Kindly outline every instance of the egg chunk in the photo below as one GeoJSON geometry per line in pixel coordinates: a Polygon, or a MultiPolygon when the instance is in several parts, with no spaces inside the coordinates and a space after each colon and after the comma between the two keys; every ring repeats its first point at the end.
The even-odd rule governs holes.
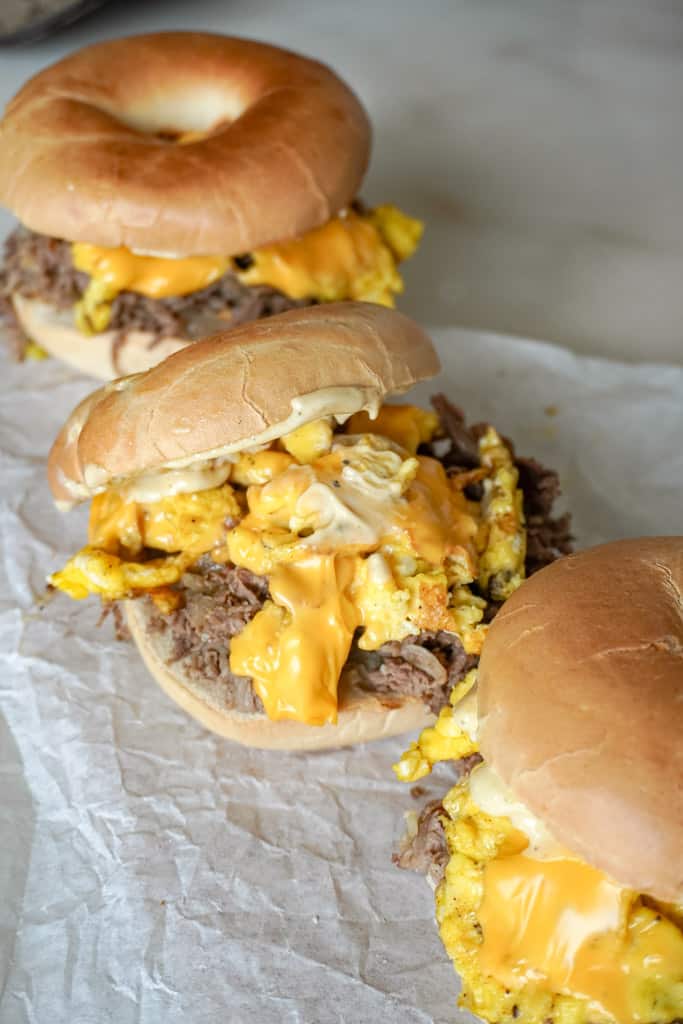
{"type": "Polygon", "coordinates": [[[89,530],[89,545],[67,562],[63,569],[49,577],[49,584],[79,600],[95,593],[110,602],[177,583],[185,571],[202,555],[211,552],[219,556],[219,547],[225,543],[226,524],[243,513],[232,486],[225,484],[219,488],[167,497],[155,502],[142,503],[129,500],[119,491],[111,490],[96,496],[92,501],[89,530]],[[147,549],[174,553],[169,557],[147,558],[143,561],[134,559],[147,549]]]}

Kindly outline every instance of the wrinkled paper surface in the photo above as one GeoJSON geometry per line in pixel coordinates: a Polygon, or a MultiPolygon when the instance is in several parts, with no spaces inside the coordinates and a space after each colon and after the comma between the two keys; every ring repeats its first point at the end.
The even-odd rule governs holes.
{"type": "MultiPolygon", "coordinates": [[[[5,1024],[138,1024],[229,1021],[256,1024],[363,1024],[380,1020],[405,1024],[473,1020],[456,1009],[457,982],[434,928],[432,894],[422,878],[393,868],[391,858],[405,811],[422,805],[390,772],[405,743],[401,738],[350,750],[306,756],[244,750],[207,733],[175,707],[147,676],[133,649],[113,640],[111,623],[98,627],[98,602],[75,603],[61,597],[39,608],[45,577],[83,543],[86,509],[63,516],[53,508],[44,476],[46,451],[63,418],[93,384],[53,361],[13,367],[3,360],[0,393],[2,580],[0,591],[0,1020],[5,1024]]],[[[514,440],[520,453],[535,455],[560,471],[580,545],[631,535],[680,532],[683,525],[683,368],[623,365],[582,358],[539,344],[454,330],[434,332],[445,368],[437,386],[465,408],[471,420],[488,419],[514,440]]],[[[444,792],[448,778],[425,780],[430,793],[444,792]]],[[[436,389],[422,386],[420,400],[436,389]]]]}

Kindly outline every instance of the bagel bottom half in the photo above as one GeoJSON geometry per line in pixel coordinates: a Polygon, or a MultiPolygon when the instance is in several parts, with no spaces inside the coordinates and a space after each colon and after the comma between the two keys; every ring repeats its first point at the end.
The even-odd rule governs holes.
{"type": "Polygon", "coordinates": [[[336,748],[419,730],[434,722],[434,716],[424,704],[415,698],[391,696],[384,699],[363,690],[355,684],[350,673],[343,675],[339,687],[339,712],[337,725],[313,726],[291,721],[273,721],[264,714],[240,712],[226,705],[221,693],[221,685],[213,680],[197,680],[188,676],[178,662],[168,664],[163,635],[148,631],[149,613],[143,600],[126,601],[127,620],[134,641],[148,670],[168,696],[209,730],[246,746],[259,748],[303,751],[336,748]]]}
{"type": "Polygon", "coordinates": [[[176,338],[165,338],[156,342],[152,333],[135,330],[127,331],[125,342],[115,354],[117,332],[109,331],[90,336],[85,335],[73,324],[73,316],[69,310],[61,311],[37,299],[30,299],[16,293],[11,297],[16,316],[26,336],[39,345],[52,356],[88,375],[105,380],[145,371],[191,342],[176,338]]]}

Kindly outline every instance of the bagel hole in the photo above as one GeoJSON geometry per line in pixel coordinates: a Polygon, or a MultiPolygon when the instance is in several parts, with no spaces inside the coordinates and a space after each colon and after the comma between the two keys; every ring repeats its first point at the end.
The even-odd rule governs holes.
{"type": "Polygon", "coordinates": [[[181,95],[166,95],[153,98],[142,104],[131,107],[124,111],[117,111],[115,116],[123,124],[142,134],[151,136],[173,145],[191,143],[218,133],[226,128],[243,113],[243,105],[238,98],[220,93],[204,91],[188,91],[181,95]]]}
{"type": "Polygon", "coordinates": [[[179,131],[176,129],[166,129],[159,131],[153,133],[154,137],[162,142],[166,142],[173,145],[188,145],[202,140],[218,133],[227,127],[228,122],[222,121],[205,131],[203,130],[179,131]]]}

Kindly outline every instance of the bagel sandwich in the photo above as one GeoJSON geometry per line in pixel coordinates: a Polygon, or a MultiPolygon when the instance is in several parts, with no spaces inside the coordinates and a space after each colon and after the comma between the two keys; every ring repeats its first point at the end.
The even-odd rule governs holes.
{"type": "Polygon", "coordinates": [[[490,615],[532,569],[567,549],[567,521],[550,515],[557,478],[532,461],[520,459],[491,425],[466,428],[461,413],[440,395],[433,411],[387,402],[438,373],[438,358],[425,332],[400,313],[372,303],[350,303],[310,307],[255,321],[188,347],[147,372],[109,383],[82,402],[65,423],[49,455],[48,475],[54,498],[64,508],[91,498],[88,544],[50,577],[50,585],[76,599],[97,595],[109,606],[123,600],[131,632],[152,675],[174,699],[210,729],[249,745],[300,749],[335,746],[405,731],[427,723],[478,658],[490,615]]]}
{"type": "Polygon", "coordinates": [[[87,47],[50,66],[28,81],[8,104],[0,125],[0,202],[13,211],[22,225],[7,238],[0,278],[0,304],[18,356],[51,354],[102,380],[146,369],[195,340],[222,329],[300,306],[343,300],[370,301],[391,306],[404,286],[397,265],[415,251],[423,225],[389,204],[367,209],[357,197],[369,159],[371,131],[366,112],[353,92],[331,69],[303,56],[255,41],[195,32],[169,32],[104,41],[87,47]]]}
{"type": "Polygon", "coordinates": [[[458,761],[460,779],[442,800],[430,803],[413,823],[397,855],[399,865],[426,871],[436,888],[436,915],[443,943],[462,979],[461,1005],[492,1024],[669,1024],[683,1017],[683,605],[683,536],[623,540],[562,558],[525,582],[502,608],[490,626],[478,671],[462,684],[433,728],[428,728],[395,768],[406,781],[424,777],[437,761],[458,761]]]}

